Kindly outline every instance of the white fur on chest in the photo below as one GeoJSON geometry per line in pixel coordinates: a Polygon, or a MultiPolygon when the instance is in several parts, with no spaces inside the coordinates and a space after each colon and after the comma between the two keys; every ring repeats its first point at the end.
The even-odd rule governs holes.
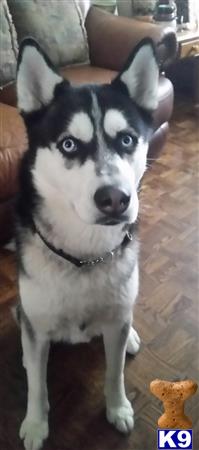
{"type": "Polygon", "coordinates": [[[29,277],[21,275],[19,280],[21,301],[25,312],[36,329],[42,333],[49,333],[52,339],[58,340],[65,339],[72,342],[87,341],[93,336],[101,333],[101,324],[108,320],[123,319],[129,312],[137,295],[138,287],[137,251],[130,248],[126,250],[125,258],[119,259],[117,263],[114,261],[87,269],[82,268],[76,269],[73,265],[50,253],[48,249],[33,245],[25,247],[24,262],[29,277]],[[128,266],[132,258],[134,267],[133,273],[128,275],[128,266]],[[126,282],[126,273],[129,277],[126,282]]]}

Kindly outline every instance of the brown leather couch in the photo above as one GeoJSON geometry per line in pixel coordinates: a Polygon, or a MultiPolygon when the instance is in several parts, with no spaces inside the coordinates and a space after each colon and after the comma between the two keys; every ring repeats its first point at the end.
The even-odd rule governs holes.
{"type": "MultiPolygon", "coordinates": [[[[158,44],[158,51],[160,62],[162,68],[174,58],[176,51],[176,40],[175,33],[170,29],[163,29],[159,26],[109,14],[102,11],[92,6],[88,13],[85,24],[88,37],[91,64],[84,66],[67,67],[61,70],[62,74],[74,83],[96,83],[109,82],[115,75],[122,66],[131,50],[142,38],[149,36],[153,38],[154,42],[158,44]]],[[[15,85],[11,84],[0,91],[0,120],[1,126],[0,133],[0,243],[4,243],[9,240],[13,232],[13,214],[14,206],[17,190],[17,177],[20,160],[27,146],[27,138],[22,120],[16,109],[16,98],[15,85]]],[[[157,154],[164,144],[168,130],[168,121],[171,115],[173,106],[173,89],[170,81],[163,76],[160,76],[159,91],[159,105],[154,118],[154,132],[150,146],[149,155],[153,155],[157,154]]]]}

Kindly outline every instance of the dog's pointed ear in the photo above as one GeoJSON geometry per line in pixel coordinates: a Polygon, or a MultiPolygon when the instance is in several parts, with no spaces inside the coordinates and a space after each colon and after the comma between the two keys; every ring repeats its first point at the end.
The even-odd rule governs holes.
{"type": "Polygon", "coordinates": [[[17,88],[18,108],[23,112],[27,113],[38,110],[47,105],[52,99],[56,85],[62,82],[63,78],[56,73],[52,63],[36,41],[31,38],[26,38],[21,44],[19,52],[17,70],[17,88]]]}
{"type": "Polygon", "coordinates": [[[158,89],[159,69],[154,44],[150,38],[145,38],[138,44],[128,59],[124,67],[111,84],[116,88],[120,88],[125,86],[129,95],[138,105],[146,110],[151,111],[156,109],[158,102],[158,89]]]}

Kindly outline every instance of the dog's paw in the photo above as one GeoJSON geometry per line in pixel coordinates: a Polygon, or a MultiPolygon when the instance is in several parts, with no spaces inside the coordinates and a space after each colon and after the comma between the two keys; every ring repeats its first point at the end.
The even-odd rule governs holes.
{"type": "Polygon", "coordinates": [[[122,433],[126,434],[130,432],[133,429],[134,425],[134,417],[133,419],[134,412],[132,407],[129,401],[128,401],[124,403],[126,404],[116,407],[107,407],[107,420],[116,427],[116,429],[122,433]]]}
{"type": "Polygon", "coordinates": [[[127,346],[127,353],[134,355],[139,351],[141,342],[138,334],[134,328],[132,327],[131,327],[128,339],[127,346]]]}
{"type": "Polygon", "coordinates": [[[19,436],[20,434],[20,438],[24,440],[24,446],[26,450],[40,450],[43,444],[43,442],[48,436],[49,431],[48,428],[48,422],[45,420],[42,421],[37,423],[29,420],[25,418],[21,426],[19,436]]]}

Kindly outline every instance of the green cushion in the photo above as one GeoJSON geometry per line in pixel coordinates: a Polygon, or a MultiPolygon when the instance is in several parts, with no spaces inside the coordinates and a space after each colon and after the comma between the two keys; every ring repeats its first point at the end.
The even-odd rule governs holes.
{"type": "Polygon", "coordinates": [[[134,15],[144,15],[153,14],[155,9],[156,1],[157,0],[132,0],[133,12],[134,15]]]}
{"type": "Polygon", "coordinates": [[[24,38],[28,36],[34,37],[40,44],[47,53],[54,64],[59,67],[67,64],[87,62],[89,58],[87,40],[80,9],[74,0],[64,0],[60,1],[50,0],[46,1],[40,0],[8,0],[9,7],[13,18],[19,42],[24,38]]]}
{"type": "Polygon", "coordinates": [[[0,69],[0,85],[1,87],[5,85],[14,80],[16,72],[17,46],[16,32],[11,18],[6,0],[2,0],[0,3],[0,19],[1,23],[0,30],[0,49],[1,53],[0,60],[1,58],[0,69]]]}

